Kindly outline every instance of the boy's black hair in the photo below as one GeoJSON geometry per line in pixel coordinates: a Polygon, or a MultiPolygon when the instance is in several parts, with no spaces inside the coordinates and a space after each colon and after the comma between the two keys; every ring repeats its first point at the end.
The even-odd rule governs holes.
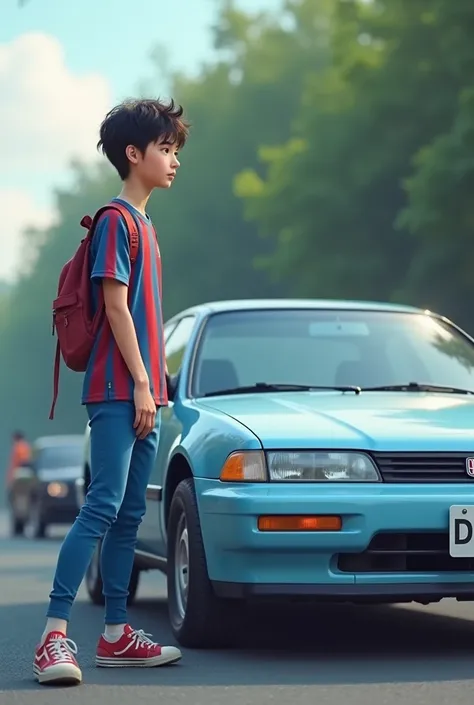
{"type": "Polygon", "coordinates": [[[118,172],[121,179],[125,180],[130,172],[130,163],[125,153],[126,147],[133,144],[143,155],[149,144],[157,142],[175,144],[179,150],[184,145],[188,135],[189,125],[183,118],[183,108],[171,99],[169,103],[165,103],[160,100],[146,99],[126,100],[115,107],[107,114],[100,128],[100,139],[97,146],[105,155],[118,172]]]}

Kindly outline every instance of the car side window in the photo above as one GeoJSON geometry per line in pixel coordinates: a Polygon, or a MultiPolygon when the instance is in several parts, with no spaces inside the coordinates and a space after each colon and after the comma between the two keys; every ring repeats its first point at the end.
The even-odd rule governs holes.
{"type": "Polygon", "coordinates": [[[176,327],[177,323],[177,321],[172,321],[174,322],[169,323],[164,326],[164,337],[165,345],[176,327]]]}
{"type": "Polygon", "coordinates": [[[175,375],[179,371],[186,348],[195,325],[195,316],[186,316],[179,321],[166,342],[165,349],[166,359],[169,375],[175,375]]]}

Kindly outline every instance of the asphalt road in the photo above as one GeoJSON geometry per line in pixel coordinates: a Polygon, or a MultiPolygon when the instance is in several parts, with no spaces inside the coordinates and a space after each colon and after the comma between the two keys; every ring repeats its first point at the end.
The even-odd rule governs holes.
{"type": "MultiPolygon", "coordinates": [[[[74,608],[69,634],[78,644],[84,682],[81,686],[53,688],[36,685],[32,677],[32,650],[44,625],[44,611],[59,543],[58,538],[35,541],[8,539],[4,516],[0,515],[0,705],[83,705],[97,701],[103,705],[127,705],[187,703],[191,705],[305,705],[412,705],[471,705],[474,698],[474,605],[446,601],[438,606],[428,608],[418,607],[343,607],[280,611],[273,609],[263,613],[249,613],[243,620],[234,649],[210,652],[186,650],[181,663],[167,668],[143,670],[115,670],[96,669],[93,664],[95,646],[102,624],[102,610],[89,604],[83,589],[74,608]]],[[[136,605],[131,610],[130,621],[138,628],[143,628],[165,643],[173,643],[167,620],[164,582],[158,574],[147,574],[142,581],[136,605]]]]}

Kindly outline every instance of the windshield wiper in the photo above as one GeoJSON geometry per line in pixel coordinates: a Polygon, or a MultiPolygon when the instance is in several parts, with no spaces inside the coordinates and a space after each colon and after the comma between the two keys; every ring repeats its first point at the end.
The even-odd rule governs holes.
{"type": "Polygon", "coordinates": [[[362,392],[376,391],[424,392],[460,394],[474,394],[474,390],[470,390],[442,385],[437,385],[426,383],[411,382],[406,384],[377,386],[371,387],[362,387],[362,392]]]}
{"type": "Polygon", "coordinates": [[[369,387],[362,387],[354,385],[325,386],[293,384],[284,384],[259,382],[253,385],[249,385],[217,390],[204,394],[203,397],[210,397],[224,395],[234,395],[250,393],[286,392],[299,391],[329,391],[352,392],[358,395],[362,392],[375,392],[379,391],[396,392],[434,392],[471,395],[474,394],[474,390],[468,390],[454,387],[424,383],[412,382],[404,384],[392,385],[385,385],[369,387]]]}
{"type": "Polygon", "coordinates": [[[361,387],[351,385],[329,386],[321,386],[294,384],[276,384],[260,382],[253,385],[243,386],[209,392],[202,396],[206,397],[235,394],[274,392],[309,391],[335,391],[360,393],[361,387]]]}

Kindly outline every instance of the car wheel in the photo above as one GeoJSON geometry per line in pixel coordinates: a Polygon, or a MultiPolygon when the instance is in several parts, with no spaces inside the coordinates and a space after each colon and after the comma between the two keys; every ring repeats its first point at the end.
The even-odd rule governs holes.
{"type": "MultiPolygon", "coordinates": [[[[93,604],[101,606],[105,605],[105,598],[103,594],[103,584],[100,565],[100,557],[103,540],[100,539],[95,550],[92,558],[85,575],[85,584],[87,592],[93,604]]],[[[140,571],[134,564],[129,585],[129,595],[127,601],[127,605],[131,605],[135,599],[139,585],[140,571]]]]}
{"type": "Polygon", "coordinates": [[[168,565],[167,574],[169,618],[174,635],[182,646],[194,648],[213,648],[225,646],[231,642],[232,624],[235,613],[235,604],[217,598],[213,591],[208,575],[206,559],[193,480],[187,479],[179,484],[172,498],[168,527],[168,565]]]}
{"type": "Polygon", "coordinates": [[[46,533],[47,525],[42,518],[41,513],[41,507],[39,501],[33,501],[30,509],[30,513],[25,528],[28,538],[40,539],[45,537],[46,533]]]}
{"type": "Polygon", "coordinates": [[[15,537],[16,536],[20,536],[24,534],[24,522],[20,519],[19,519],[12,513],[10,517],[10,532],[11,536],[15,537]]]}

